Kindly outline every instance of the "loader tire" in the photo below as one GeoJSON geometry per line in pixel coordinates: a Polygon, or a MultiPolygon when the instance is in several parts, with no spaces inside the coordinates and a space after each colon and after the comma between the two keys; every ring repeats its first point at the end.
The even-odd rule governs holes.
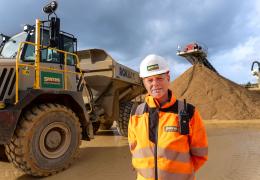
{"type": "Polygon", "coordinates": [[[128,124],[129,120],[132,107],[134,104],[134,103],[130,101],[131,102],[124,102],[120,104],[119,111],[119,119],[117,121],[117,129],[120,135],[126,137],[128,136],[128,124]]]}
{"type": "Polygon", "coordinates": [[[80,143],[81,143],[81,130],[79,120],[75,113],[70,109],[62,105],[48,103],[50,104],[43,104],[36,106],[22,114],[22,116],[20,120],[10,143],[5,146],[7,156],[10,162],[11,162],[18,168],[22,170],[27,174],[34,176],[48,176],[59,172],[66,169],[78,155],[80,143]]]}

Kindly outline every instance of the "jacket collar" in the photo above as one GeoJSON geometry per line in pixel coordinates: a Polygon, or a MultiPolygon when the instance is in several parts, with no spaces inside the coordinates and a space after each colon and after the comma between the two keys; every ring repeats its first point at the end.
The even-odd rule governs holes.
{"type": "Polygon", "coordinates": [[[162,107],[160,107],[160,105],[156,99],[151,96],[152,95],[147,94],[145,98],[145,102],[147,103],[150,108],[160,108],[164,109],[162,108],[167,108],[173,105],[176,101],[176,99],[171,90],[168,90],[169,101],[165,103],[162,107]]]}

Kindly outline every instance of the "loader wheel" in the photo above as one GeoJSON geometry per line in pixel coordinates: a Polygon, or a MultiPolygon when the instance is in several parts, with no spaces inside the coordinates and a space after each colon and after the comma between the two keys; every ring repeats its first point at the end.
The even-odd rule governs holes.
{"type": "Polygon", "coordinates": [[[73,160],[77,157],[81,140],[81,130],[79,120],[73,111],[63,105],[55,104],[41,104],[29,110],[23,114],[12,138],[10,143],[6,145],[6,151],[9,161],[13,162],[14,165],[22,170],[27,174],[35,176],[48,176],[61,171],[69,167],[73,160]]]}
{"type": "Polygon", "coordinates": [[[121,103],[119,109],[119,119],[117,121],[117,127],[119,134],[125,137],[129,136],[128,135],[128,124],[129,120],[132,107],[134,103],[132,102],[123,102],[125,103],[121,103]]]}

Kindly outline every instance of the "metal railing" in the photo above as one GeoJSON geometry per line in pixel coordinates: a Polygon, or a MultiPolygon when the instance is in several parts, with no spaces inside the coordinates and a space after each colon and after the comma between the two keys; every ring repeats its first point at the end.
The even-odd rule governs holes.
{"type": "Polygon", "coordinates": [[[81,78],[83,75],[83,74],[79,67],[79,60],[78,56],[74,53],[68,52],[54,48],[52,48],[45,46],[40,46],[41,48],[53,50],[59,53],[65,54],[64,55],[64,68],[63,70],[54,68],[44,67],[40,67],[40,61],[35,59],[35,61],[34,65],[28,64],[20,63],[21,50],[23,46],[23,45],[28,44],[37,47],[37,44],[30,42],[21,42],[19,45],[19,46],[16,58],[16,91],[15,104],[17,104],[19,100],[19,93],[18,95],[19,89],[19,67],[23,67],[34,68],[35,70],[34,89],[40,89],[40,70],[47,70],[56,72],[60,72],[64,73],[64,90],[68,90],[68,83],[67,76],[68,78],[68,73],[74,74],[78,74],[81,78]],[[70,55],[76,59],[76,66],[79,70],[79,72],[71,71],[67,70],[67,59],[68,55],[70,55]]]}

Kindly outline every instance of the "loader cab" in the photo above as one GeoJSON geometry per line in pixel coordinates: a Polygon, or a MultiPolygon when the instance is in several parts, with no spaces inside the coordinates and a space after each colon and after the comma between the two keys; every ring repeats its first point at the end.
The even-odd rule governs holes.
{"type": "MultiPolygon", "coordinates": [[[[49,44],[49,31],[45,29],[41,31],[41,45],[45,46],[46,47],[41,49],[41,62],[45,63],[64,64],[63,59],[64,59],[64,55],[54,50],[51,50],[47,48],[49,44]]],[[[77,40],[73,36],[63,32],[61,32],[60,37],[60,41],[58,46],[57,49],[72,53],[76,52],[76,42],[77,40]]],[[[35,46],[29,44],[25,44],[23,51],[21,55],[21,60],[25,61],[26,62],[34,62],[35,60],[35,46]]],[[[34,43],[35,41],[35,34],[36,33],[32,32],[27,34],[29,35],[28,36],[27,41],[30,42],[34,43]]],[[[70,66],[74,66],[75,62],[74,58],[70,55],[68,55],[67,60],[67,64],[70,66]]]]}
{"type": "MultiPolygon", "coordinates": [[[[77,91],[77,76],[72,73],[67,73],[67,71],[73,72],[77,71],[75,55],[67,54],[66,59],[66,68],[65,65],[65,54],[59,51],[75,53],[77,49],[77,39],[72,35],[66,32],[60,31],[58,45],[54,48],[49,48],[49,41],[50,37],[48,28],[41,28],[40,33],[41,44],[40,57],[40,89],[53,89],[59,90],[66,89],[72,91],[77,91]]],[[[18,34],[9,39],[9,41],[4,44],[1,54],[4,58],[10,58],[15,59],[18,51],[20,42],[30,42],[23,45],[19,54],[19,61],[21,64],[30,65],[23,68],[19,73],[19,81],[23,83],[19,83],[19,89],[24,90],[29,89],[34,87],[35,78],[35,71],[34,67],[35,59],[35,28],[31,26],[31,29],[18,34]]]]}
{"type": "MultiPolygon", "coordinates": [[[[33,30],[27,32],[24,31],[13,36],[5,42],[4,43],[3,38],[5,37],[1,38],[1,45],[0,54],[1,58],[9,59],[9,58],[13,59],[16,57],[19,45],[20,42],[24,42],[26,41],[34,43],[35,41],[35,34],[33,30]]],[[[76,38],[69,34],[64,32],[61,32],[60,37],[60,42],[58,46],[58,49],[68,52],[72,53],[76,52],[76,42],[77,42],[76,38]]],[[[41,51],[41,62],[58,63],[63,63],[63,57],[60,53],[50,50],[46,49],[48,48],[43,48],[41,51]]],[[[22,51],[20,60],[27,62],[33,62],[35,59],[35,46],[27,44],[25,44],[22,51]]],[[[41,44],[44,46],[48,46],[49,35],[49,31],[45,28],[42,32],[41,44]]],[[[74,59],[72,56],[68,55],[68,65],[73,65],[75,64],[74,59]]]]}
{"type": "MultiPolygon", "coordinates": [[[[60,20],[55,13],[57,6],[57,2],[52,2],[43,8],[43,11],[48,14],[48,20],[42,20],[36,19],[36,22],[34,26],[26,25],[24,27],[24,31],[12,37],[5,36],[6,40],[1,43],[0,55],[1,55],[0,59],[7,59],[2,63],[11,64],[13,72],[15,69],[17,75],[14,82],[20,91],[26,91],[29,89],[42,89],[79,91],[78,82],[82,75],[77,64],[78,59],[75,53],[77,50],[77,40],[73,35],[60,30],[60,20]]],[[[16,102],[18,102],[18,95],[16,95],[16,102]]]]}

